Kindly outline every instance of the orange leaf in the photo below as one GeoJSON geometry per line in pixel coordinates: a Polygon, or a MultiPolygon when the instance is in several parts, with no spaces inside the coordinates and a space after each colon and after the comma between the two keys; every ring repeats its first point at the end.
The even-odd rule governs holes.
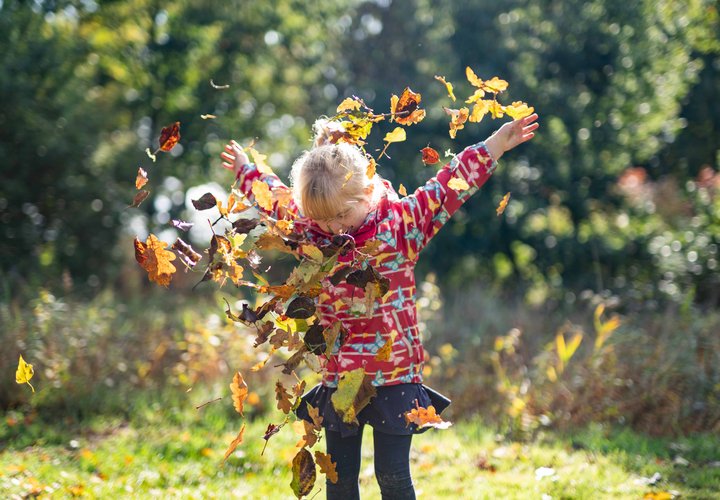
{"type": "Polygon", "coordinates": [[[439,153],[432,148],[428,146],[421,150],[423,163],[427,165],[431,165],[439,162],[439,153]]]}
{"type": "Polygon", "coordinates": [[[496,210],[496,212],[498,216],[502,214],[505,210],[508,204],[511,195],[510,191],[504,195],[504,196],[500,202],[496,210]]]}
{"type": "Polygon", "coordinates": [[[341,113],[345,111],[360,110],[361,102],[351,97],[345,99],[338,105],[337,109],[337,113],[341,113]]]}
{"type": "Polygon", "coordinates": [[[420,427],[434,427],[440,429],[445,429],[451,426],[452,422],[443,421],[441,417],[437,415],[434,406],[431,405],[427,408],[420,407],[416,400],[416,408],[405,413],[405,419],[408,424],[413,423],[417,424],[420,427]]]}
{"type": "Polygon", "coordinates": [[[233,380],[230,386],[232,393],[232,398],[234,405],[234,407],[239,414],[243,415],[243,405],[245,400],[248,396],[248,387],[241,374],[238,371],[233,378],[233,380]]]}
{"type": "Polygon", "coordinates": [[[333,484],[337,482],[338,476],[336,469],[337,462],[331,462],[331,457],[329,454],[325,454],[319,451],[315,451],[315,460],[317,464],[320,468],[321,473],[327,474],[326,476],[333,484]]]}
{"type": "Polygon", "coordinates": [[[269,187],[266,183],[256,179],[252,184],[252,192],[259,206],[264,209],[268,211],[272,211],[273,207],[272,195],[271,191],[269,187]]]}
{"type": "Polygon", "coordinates": [[[166,287],[168,286],[176,270],[175,266],[171,263],[176,257],[173,253],[165,249],[167,243],[160,241],[155,235],[150,234],[145,243],[135,238],[134,242],[136,259],[143,269],[147,271],[149,280],[166,287]]]}
{"type": "Polygon", "coordinates": [[[321,430],[324,417],[319,414],[319,409],[313,406],[308,403],[307,408],[308,413],[312,420],[314,428],[318,431],[321,430]]]}
{"type": "Polygon", "coordinates": [[[237,436],[233,440],[226,451],[224,456],[223,465],[227,459],[236,449],[238,445],[242,442],[245,429],[245,425],[244,422],[237,436]]]}
{"type": "Polygon", "coordinates": [[[407,192],[405,187],[402,183],[399,185],[398,192],[399,194],[403,196],[407,196],[407,192]]]}
{"type": "Polygon", "coordinates": [[[180,122],[176,122],[170,126],[162,128],[159,140],[160,150],[167,152],[170,152],[180,139],[180,135],[179,130],[180,122]]]}
{"type": "Polygon", "coordinates": [[[446,81],[445,77],[436,75],[434,78],[444,84],[448,93],[449,97],[454,101],[456,101],[456,98],[453,91],[453,87],[452,83],[446,81]]]}
{"type": "Polygon", "coordinates": [[[443,107],[446,113],[451,116],[450,129],[449,134],[452,139],[456,137],[457,130],[463,129],[467,120],[469,116],[469,109],[465,107],[458,109],[454,109],[443,107]]]}
{"type": "Polygon", "coordinates": [[[284,412],[285,414],[289,413],[293,406],[290,400],[290,396],[286,389],[280,381],[276,381],[275,395],[277,402],[277,408],[284,412]]]}
{"type": "Polygon", "coordinates": [[[370,159],[370,160],[366,169],[366,175],[369,179],[373,179],[376,173],[376,170],[377,164],[374,159],[370,159]]]}
{"type": "Polygon", "coordinates": [[[140,167],[138,167],[138,171],[135,182],[136,189],[141,189],[148,181],[147,172],[143,169],[140,167]]]}
{"type": "Polygon", "coordinates": [[[396,97],[391,98],[391,111],[396,122],[402,125],[410,125],[421,122],[425,115],[425,110],[419,109],[419,105],[421,101],[421,94],[414,92],[407,86],[393,108],[393,101],[396,97]]]}

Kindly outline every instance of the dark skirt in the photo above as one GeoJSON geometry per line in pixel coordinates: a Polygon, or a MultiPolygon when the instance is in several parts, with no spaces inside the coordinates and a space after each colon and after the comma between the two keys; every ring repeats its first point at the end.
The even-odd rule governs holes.
{"type": "MultiPolygon", "coordinates": [[[[450,399],[435,391],[429,387],[419,384],[402,384],[376,387],[377,393],[367,406],[361,410],[357,416],[359,424],[369,424],[375,429],[388,434],[401,435],[415,434],[425,432],[429,427],[419,428],[415,423],[407,424],[404,415],[408,411],[416,408],[416,401],[419,406],[426,408],[433,405],[438,415],[451,403],[450,399]]],[[[323,426],[327,429],[340,432],[343,437],[356,435],[360,425],[346,424],[336,412],[330,398],[336,389],[318,384],[301,397],[301,401],[295,413],[299,418],[311,422],[307,409],[308,403],[319,410],[320,415],[323,416],[323,426]]]]}

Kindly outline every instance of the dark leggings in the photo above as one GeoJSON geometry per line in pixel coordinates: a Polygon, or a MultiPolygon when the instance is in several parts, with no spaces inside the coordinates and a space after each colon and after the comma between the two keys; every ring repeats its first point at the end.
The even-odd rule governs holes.
{"type": "MultiPolygon", "coordinates": [[[[373,429],[374,447],[374,460],[375,472],[383,500],[412,500],[416,498],[410,472],[409,455],[412,435],[392,435],[373,429]]],[[[334,484],[329,481],[327,483],[327,500],[356,500],[360,499],[358,480],[361,463],[361,451],[363,424],[356,435],[342,438],[340,433],[326,429],[327,453],[331,455],[331,460],[337,463],[338,482],[334,484]]]]}

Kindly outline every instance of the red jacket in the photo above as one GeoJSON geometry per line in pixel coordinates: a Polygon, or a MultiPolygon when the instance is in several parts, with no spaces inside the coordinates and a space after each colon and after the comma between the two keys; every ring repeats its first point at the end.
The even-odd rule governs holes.
{"type": "MultiPolygon", "coordinates": [[[[384,298],[375,300],[372,312],[365,310],[364,291],[345,282],[334,287],[326,277],[323,281],[323,292],[316,298],[317,314],[322,325],[327,327],[340,320],[349,334],[341,346],[339,337],[329,357],[320,356],[323,372],[323,386],[336,387],[340,374],[364,366],[366,373],[374,376],[373,385],[393,385],[403,383],[422,383],[422,372],[425,356],[418,330],[414,268],[420,252],[460,206],[485,183],[497,166],[483,142],[464,150],[412,194],[399,199],[390,182],[384,180],[387,192],[358,229],[352,234],[356,247],[361,247],[367,240],[376,239],[382,242],[377,254],[366,261],[390,281],[389,291],[384,298]],[[451,177],[458,177],[466,181],[471,188],[459,192],[447,187],[451,177]],[[377,353],[389,339],[393,339],[389,361],[376,360],[377,353]]],[[[264,181],[272,188],[287,189],[277,175],[259,172],[251,163],[238,172],[239,188],[247,197],[252,197],[252,183],[256,178],[264,181]]],[[[318,244],[328,243],[330,236],[309,220],[309,237],[318,244]]],[[[302,217],[292,200],[287,207],[278,207],[276,203],[271,213],[275,218],[285,210],[302,217]]],[[[339,257],[336,267],[329,275],[352,259],[352,254],[339,257]]]]}

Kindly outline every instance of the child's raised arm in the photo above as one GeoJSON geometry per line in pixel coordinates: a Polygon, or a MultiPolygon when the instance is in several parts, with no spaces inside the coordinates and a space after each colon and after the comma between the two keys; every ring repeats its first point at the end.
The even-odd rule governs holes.
{"type": "Polygon", "coordinates": [[[411,194],[395,202],[394,209],[398,217],[397,232],[397,247],[411,260],[417,259],[419,253],[446,222],[487,180],[495,170],[497,160],[506,152],[518,145],[531,139],[539,125],[536,121],[538,116],[534,114],[525,118],[506,123],[485,141],[466,148],[451,161],[439,170],[437,174],[411,194]]]}
{"type": "Polygon", "coordinates": [[[291,197],[291,190],[274,173],[262,172],[251,162],[242,147],[232,139],[220,156],[223,161],[222,166],[232,171],[238,183],[238,189],[253,203],[255,199],[252,189],[253,181],[258,180],[267,184],[274,193],[280,192],[285,203],[274,202],[272,211],[264,211],[278,220],[289,214],[297,215],[297,207],[291,197]]]}

